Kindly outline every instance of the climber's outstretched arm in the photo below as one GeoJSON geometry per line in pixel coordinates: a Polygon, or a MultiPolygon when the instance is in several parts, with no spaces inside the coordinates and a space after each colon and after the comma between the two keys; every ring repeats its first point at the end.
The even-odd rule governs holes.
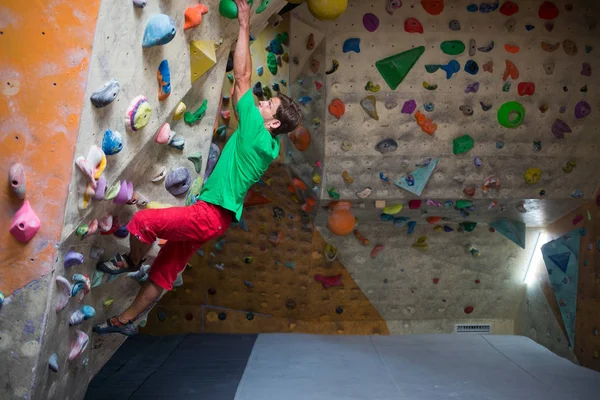
{"type": "Polygon", "coordinates": [[[251,87],[252,63],[249,46],[250,24],[250,7],[246,0],[234,0],[238,8],[239,33],[233,59],[234,63],[234,70],[235,84],[233,98],[234,108],[238,101],[251,87]]]}

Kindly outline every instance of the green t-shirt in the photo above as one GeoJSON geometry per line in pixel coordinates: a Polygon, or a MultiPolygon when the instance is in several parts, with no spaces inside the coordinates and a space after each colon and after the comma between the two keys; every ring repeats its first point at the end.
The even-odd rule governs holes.
{"type": "Polygon", "coordinates": [[[239,118],[238,128],[228,140],[212,173],[205,183],[200,194],[200,200],[217,205],[234,212],[236,220],[240,220],[242,213],[244,198],[249,188],[258,181],[273,161],[278,157],[280,147],[278,139],[272,137],[271,133],[265,128],[263,118],[254,103],[252,90],[248,90],[240,99],[235,107],[239,118]]]}

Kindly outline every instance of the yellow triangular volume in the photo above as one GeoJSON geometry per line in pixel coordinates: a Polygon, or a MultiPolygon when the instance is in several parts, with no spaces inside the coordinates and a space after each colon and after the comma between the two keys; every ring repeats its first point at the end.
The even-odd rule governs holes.
{"type": "Polygon", "coordinates": [[[190,42],[190,71],[191,83],[195,82],[199,78],[213,66],[216,64],[216,55],[214,41],[208,41],[196,40],[190,42]]]}

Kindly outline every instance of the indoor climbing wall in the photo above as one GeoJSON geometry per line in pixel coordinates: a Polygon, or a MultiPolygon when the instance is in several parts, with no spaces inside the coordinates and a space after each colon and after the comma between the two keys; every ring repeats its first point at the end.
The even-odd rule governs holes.
{"type": "Polygon", "coordinates": [[[140,333],[160,335],[188,332],[249,333],[284,332],[330,334],[388,334],[387,324],[355,282],[341,262],[334,259],[329,261],[324,254],[326,242],[318,232],[314,232],[310,218],[304,214],[299,203],[293,200],[290,177],[279,159],[273,163],[259,184],[255,185],[250,191],[260,194],[268,203],[245,207],[244,214],[245,228],[239,226],[233,227],[221,238],[206,244],[192,260],[182,276],[182,285],[167,293],[149,315],[147,324],[140,333]],[[318,282],[314,276],[328,277],[331,281],[318,282]]]}
{"type": "MultiPolygon", "coordinates": [[[[39,76],[58,77],[54,84],[80,88],[84,106],[69,104],[71,92],[65,94],[65,108],[54,113],[52,121],[43,119],[35,122],[44,125],[42,144],[46,153],[23,167],[30,178],[28,196],[44,227],[12,264],[18,266],[33,254],[47,248],[58,249],[51,267],[42,263],[47,275],[15,292],[2,306],[2,336],[4,345],[17,350],[1,352],[7,363],[19,360],[13,372],[7,374],[9,398],[82,398],[88,382],[125,339],[116,335],[98,337],[90,332],[93,325],[123,310],[133,300],[143,276],[120,276],[114,279],[96,272],[95,263],[127,249],[126,224],[138,208],[185,204],[186,196],[190,197],[200,189],[213,132],[217,128],[221,105],[221,92],[229,52],[237,36],[238,22],[219,16],[219,1],[206,1],[206,8],[188,9],[188,1],[154,2],[104,0],[99,6],[97,21],[92,4],[73,27],[57,23],[43,32],[88,37],[90,44],[73,39],[59,58],[75,69],[68,70],[60,64],[45,64],[39,76]],[[65,154],[75,142],[47,132],[48,128],[74,131],[78,125],[79,129],[73,158],[65,154]],[[61,226],[61,214],[52,208],[55,201],[59,210],[64,206],[65,222],[60,240],[52,240],[52,228],[61,226]],[[42,181],[41,186],[69,194],[64,198],[34,189],[42,181]],[[94,21],[97,25],[91,56],[88,52],[91,43],[94,21]],[[47,206],[35,206],[39,196],[46,196],[47,206]],[[59,162],[66,172],[54,171],[53,162],[59,162]],[[53,181],[40,178],[44,173],[57,175],[53,181]],[[63,154],[48,160],[45,155],[55,151],[63,154]],[[21,373],[18,383],[12,375],[21,373]]],[[[252,32],[260,32],[284,4],[284,0],[272,1],[260,12],[254,7],[251,20],[252,32]]],[[[38,14],[53,17],[64,11],[59,5],[38,14]]],[[[11,78],[10,85],[16,85],[8,95],[17,97],[18,79],[11,78]]],[[[3,140],[15,134],[16,123],[11,124],[3,140]]],[[[30,102],[30,109],[45,110],[42,103],[30,102]]],[[[36,133],[24,132],[24,139],[35,141],[36,133]]],[[[155,246],[146,261],[149,265],[158,251],[155,246]]],[[[32,91],[20,80],[23,95],[32,91]]],[[[19,104],[20,116],[30,115],[19,104]]],[[[72,14],[77,15],[77,10],[65,5],[72,14]]],[[[52,95],[52,104],[61,96],[52,95]]],[[[27,16],[12,20],[13,25],[27,16]]],[[[49,118],[53,107],[47,104],[49,118]]]]}

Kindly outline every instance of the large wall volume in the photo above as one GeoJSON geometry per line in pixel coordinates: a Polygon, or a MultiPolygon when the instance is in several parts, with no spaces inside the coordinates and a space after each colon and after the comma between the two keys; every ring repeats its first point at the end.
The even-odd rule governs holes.
{"type": "MultiPolygon", "coordinates": [[[[90,332],[93,325],[123,310],[132,300],[139,287],[134,279],[122,276],[115,280],[95,274],[95,264],[102,258],[112,257],[117,251],[125,251],[127,242],[112,236],[89,235],[82,240],[76,234],[76,229],[108,214],[119,218],[120,224],[126,224],[137,209],[136,205],[117,205],[110,201],[93,201],[86,210],[79,209],[81,173],[75,165],[72,150],[77,137],[74,155],[87,157],[91,145],[101,146],[105,130],[119,131],[123,137],[123,151],[107,157],[107,166],[103,174],[109,186],[118,181],[131,181],[136,191],[150,201],[183,206],[185,197],[175,197],[165,190],[165,180],[154,184],[150,180],[154,166],[164,165],[167,173],[178,167],[186,167],[194,178],[203,175],[210,143],[220,109],[221,92],[228,55],[237,35],[238,21],[222,18],[218,11],[218,0],[205,2],[209,9],[199,27],[183,32],[184,12],[189,5],[187,1],[150,2],[143,8],[135,8],[133,2],[118,2],[105,0],[100,5],[92,3],[85,12],[77,10],[84,5],[53,4],[35,14],[52,21],[51,29],[43,29],[46,35],[60,34],[62,39],[50,49],[67,48],[59,57],[61,63],[72,64],[72,70],[61,64],[43,66],[38,75],[36,69],[7,71],[7,81],[16,88],[3,94],[2,101],[31,97],[16,109],[9,124],[3,124],[3,140],[9,140],[3,151],[11,151],[16,130],[23,129],[29,152],[19,159],[11,153],[5,171],[13,160],[23,162],[27,173],[33,171],[28,185],[33,207],[41,219],[43,228],[23,250],[8,250],[15,261],[2,265],[22,265],[20,273],[27,274],[30,256],[44,248],[47,258],[35,275],[16,283],[14,289],[25,287],[9,298],[13,288],[5,289],[7,297],[1,309],[2,362],[11,366],[11,373],[3,375],[2,398],[81,398],[89,381],[124,339],[118,336],[97,337],[90,332]],[[146,25],[152,16],[160,12],[173,18],[177,32],[173,40],[162,46],[142,48],[142,39],[146,25]],[[192,84],[190,77],[190,44],[191,40],[210,40],[216,44],[216,64],[192,84]],[[71,299],[65,309],[55,313],[58,296],[56,277],[61,276],[70,281],[74,274],[88,275],[93,287],[81,300],[71,299]],[[152,115],[147,126],[137,132],[126,131],[124,124],[126,111],[133,98],[144,95],[152,108],[152,115]],[[95,108],[88,98],[112,78],[120,82],[120,91],[114,102],[103,108],[95,108]],[[209,105],[202,121],[190,125],[172,120],[174,108],[182,100],[193,113],[206,98],[209,105]],[[157,130],[165,122],[171,123],[172,129],[186,139],[183,151],[153,141],[157,130]],[[166,100],[158,102],[157,68],[163,59],[169,60],[172,92],[166,100]],[[72,313],[84,305],[94,306],[97,316],[76,326],[68,326],[72,313]],[[90,337],[86,350],[74,360],[67,360],[78,329],[90,337]],[[61,79],[51,80],[66,89],[52,96],[53,84],[48,91],[35,84],[38,78],[44,84],[55,72],[61,79]],[[84,255],[84,263],[65,269],[63,264],[65,256],[70,250],[84,255]],[[201,169],[198,173],[187,157],[198,150],[203,155],[201,169]],[[72,133],[72,141],[48,135],[49,128],[72,133]],[[57,354],[58,373],[48,369],[51,354],[57,354]],[[34,91],[38,91],[41,99],[53,100],[48,104],[34,102],[34,91]],[[95,22],[98,26],[93,42],[93,53],[89,52],[95,22]],[[40,136],[40,148],[34,148],[36,134],[40,136]],[[71,98],[84,102],[75,105],[69,104],[71,98]],[[94,256],[97,249],[105,250],[103,256],[94,256]],[[32,128],[25,125],[26,118],[32,120],[32,128]],[[43,275],[41,281],[24,286],[43,275]],[[20,80],[21,95],[16,93],[20,80]],[[65,223],[61,232],[63,212],[65,223]],[[56,254],[47,249],[59,249],[56,254]]],[[[13,33],[13,26],[36,31],[29,23],[41,22],[15,7],[3,36],[13,33]]],[[[284,1],[272,1],[264,14],[252,13],[252,31],[256,34],[265,26],[269,17],[284,5],[284,1]]],[[[7,205],[6,229],[16,207],[7,205]]],[[[3,57],[14,53],[16,66],[19,52],[3,51],[3,57]]],[[[158,249],[154,247],[147,261],[151,262],[158,249]]],[[[10,276],[19,275],[15,270],[9,270],[10,276]]],[[[30,41],[37,45],[39,38],[30,41]]]]}

